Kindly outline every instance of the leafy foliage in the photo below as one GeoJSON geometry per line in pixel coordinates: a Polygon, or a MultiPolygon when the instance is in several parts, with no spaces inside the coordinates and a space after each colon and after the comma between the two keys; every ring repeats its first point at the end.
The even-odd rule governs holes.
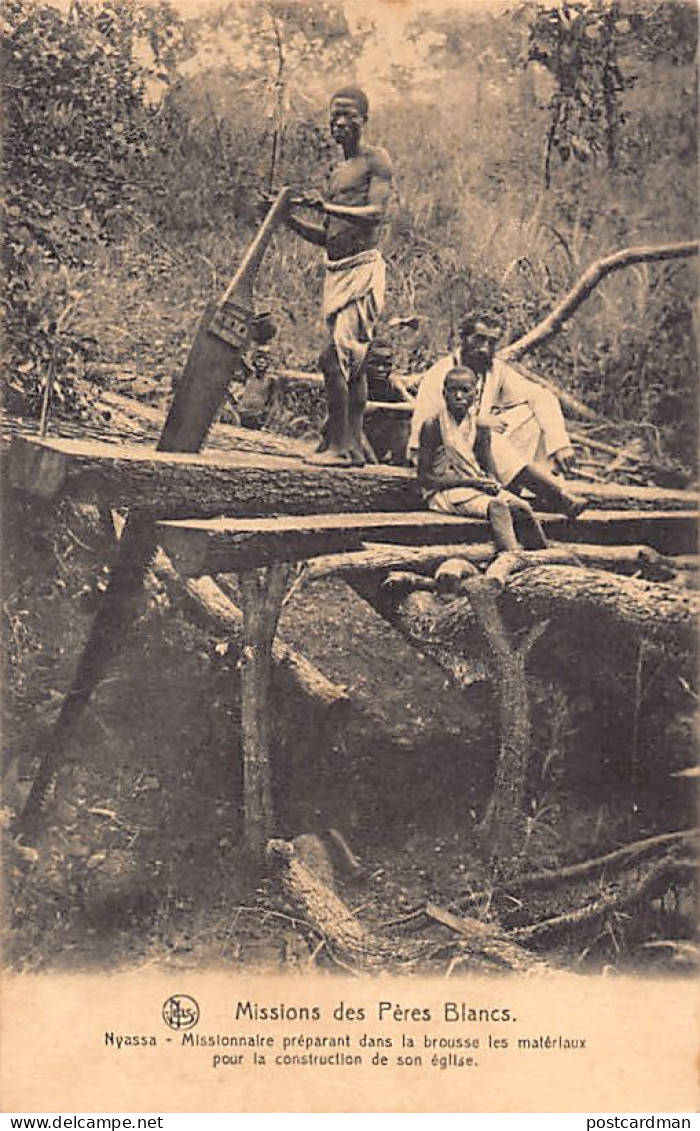
{"type": "Polygon", "coordinates": [[[608,163],[612,168],[617,161],[618,132],[625,119],[620,107],[620,96],[635,80],[624,75],[619,64],[619,38],[631,25],[622,18],[618,4],[598,0],[594,5],[562,4],[555,8],[539,9],[531,25],[528,59],[541,64],[552,74],[556,85],[550,102],[551,121],[547,137],[544,164],[545,184],[548,188],[551,180],[550,161],[552,150],[556,150],[563,163],[571,156],[583,162],[604,150],[608,163]]]}
{"type": "Polygon", "coordinates": [[[127,228],[142,194],[140,186],[148,160],[150,115],[145,96],[147,78],[172,66],[186,46],[180,23],[167,3],[141,10],[121,0],[109,0],[97,7],[75,2],[66,16],[49,5],[33,5],[23,0],[10,0],[4,10],[1,42],[5,96],[5,138],[3,152],[3,179],[5,187],[5,229],[4,262],[8,286],[3,311],[8,346],[7,375],[10,407],[33,411],[42,385],[55,373],[57,392],[73,408],[79,403],[75,382],[94,353],[95,342],[79,332],[75,312],[82,294],[78,282],[81,270],[89,266],[97,243],[117,240],[127,228]],[[147,44],[150,49],[150,66],[137,62],[137,48],[147,44]]]}

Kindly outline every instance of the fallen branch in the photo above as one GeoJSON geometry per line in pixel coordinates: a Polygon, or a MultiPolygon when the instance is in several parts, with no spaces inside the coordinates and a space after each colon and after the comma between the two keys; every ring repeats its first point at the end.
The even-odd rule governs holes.
{"type": "MultiPolygon", "coordinates": [[[[367,542],[363,550],[319,556],[309,559],[304,568],[304,579],[309,582],[331,576],[348,576],[364,573],[381,575],[385,570],[408,569],[418,572],[432,572],[439,563],[447,559],[461,559],[479,566],[485,566],[496,558],[496,550],[492,543],[435,545],[418,547],[367,542]]],[[[561,564],[579,564],[622,574],[650,574],[662,566],[671,575],[677,570],[686,570],[698,563],[687,556],[675,557],[662,554],[648,545],[601,545],[581,543],[557,543],[545,550],[527,552],[528,565],[561,564]]]]}
{"type": "Polygon", "coordinates": [[[422,910],[422,914],[455,932],[468,943],[478,947],[486,957],[490,958],[497,964],[513,970],[529,971],[546,969],[544,962],[514,943],[496,927],[472,918],[466,919],[455,915],[450,911],[428,901],[422,910]]]}
{"type": "MultiPolygon", "coordinates": [[[[239,651],[243,643],[243,613],[212,578],[207,577],[183,579],[161,549],[156,555],[153,564],[153,575],[179,597],[196,620],[203,622],[210,631],[213,626],[218,632],[225,633],[230,643],[239,651]]],[[[274,678],[286,681],[292,694],[302,695],[313,705],[325,711],[348,701],[347,690],[332,681],[307,659],[276,637],[272,647],[272,658],[274,666],[274,678]]]]}
{"type": "MultiPolygon", "coordinates": [[[[499,891],[495,893],[493,888],[476,892],[460,902],[459,907],[467,907],[497,899],[501,903],[515,897],[549,891],[556,888],[566,889],[567,893],[571,887],[583,883],[588,883],[598,886],[603,880],[603,875],[607,872],[609,881],[611,872],[617,873],[626,868],[635,867],[653,855],[689,845],[700,837],[700,829],[690,829],[661,834],[631,843],[604,855],[559,868],[511,877],[504,880],[499,891]]],[[[422,908],[412,913],[416,917],[422,912],[422,908]]]]}
{"type": "Polygon", "coordinates": [[[621,911],[642,901],[662,894],[672,882],[690,879],[697,875],[697,866],[694,861],[672,859],[659,860],[639,882],[618,892],[603,896],[590,903],[576,909],[524,927],[514,928],[509,932],[510,936],[524,942],[531,942],[553,934],[557,934],[590,924],[608,914],[621,911]]]}
{"type": "Polygon", "coordinates": [[[682,243],[653,246],[642,246],[623,249],[596,261],[588,267],[572,289],[567,293],[550,314],[526,334],[500,351],[499,356],[509,362],[517,360],[537,346],[541,345],[556,333],[590,295],[597,285],[609,274],[624,267],[641,262],[661,262],[672,258],[689,257],[699,254],[700,244],[697,240],[682,243]]]}

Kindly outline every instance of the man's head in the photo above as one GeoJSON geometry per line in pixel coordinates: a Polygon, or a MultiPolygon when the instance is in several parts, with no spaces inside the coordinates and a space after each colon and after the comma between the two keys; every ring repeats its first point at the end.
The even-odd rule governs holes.
{"type": "Polygon", "coordinates": [[[266,311],[254,315],[251,327],[251,335],[253,342],[259,345],[264,345],[270,342],[277,334],[277,327],[272,318],[271,312],[266,311]]]}
{"type": "Polygon", "coordinates": [[[443,394],[448,411],[457,422],[461,422],[467,415],[472,408],[476,400],[478,389],[478,380],[474,370],[461,366],[453,368],[446,374],[443,387],[443,394]]]}
{"type": "Polygon", "coordinates": [[[377,338],[372,343],[367,354],[366,370],[368,378],[387,380],[393,368],[393,348],[389,341],[377,338]]]}
{"type": "Polygon", "coordinates": [[[252,361],[254,372],[258,378],[265,377],[269,371],[273,362],[273,356],[269,344],[262,344],[255,347],[252,354],[252,361]]]}
{"type": "Polygon", "coordinates": [[[331,134],[335,141],[345,148],[357,144],[361,135],[364,124],[368,118],[369,104],[366,94],[357,86],[344,86],[333,94],[330,104],[330,124],[331,134]]]}
{"type": "Polygon", "coordinates": [[[498,341],[502,332],[500,327],[475,314],[468,314],[461,322],[459,331],[460,335],[460,360],[463,365],[472,369],[477,375],[482,375],[490,368],[498,341]]]}

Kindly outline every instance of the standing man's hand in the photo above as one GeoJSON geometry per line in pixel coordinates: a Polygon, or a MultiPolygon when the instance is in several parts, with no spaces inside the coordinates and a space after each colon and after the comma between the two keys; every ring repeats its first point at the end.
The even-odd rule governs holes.
{"type": "Polygon", "coordinates": [[[262,189],[256,193],[253,205],[256,217],[261,221],[265,219],[276,199],[276,194],[262,189]]]}
{"type": "Polygon", "coordinates": [[[502,488],[499,482],[490,478],[485,478],[479,482],[479,484],[484,493],[489,496],[494,497],[499,494],[502,488]]]}
{"type": "Polygon", "coordinates": [[[293,192],[290,201],[290,206],[308,208],[320,211],[325,211],[325,203],[322,194],[314,189],[309,190],[302,190],[293,192]]]}

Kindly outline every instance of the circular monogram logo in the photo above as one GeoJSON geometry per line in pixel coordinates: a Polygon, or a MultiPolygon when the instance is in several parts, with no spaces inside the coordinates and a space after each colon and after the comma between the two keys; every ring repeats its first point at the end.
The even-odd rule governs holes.
{"type": "Polygon", "coordinates": [[[198,1022],[200,1013],[198,1003],[190,995],[178,994],[170,997],[163,1003],[162,1014],[163,1020],[172,1029],[180,1031],[193,1028],[198,1022]]]}

